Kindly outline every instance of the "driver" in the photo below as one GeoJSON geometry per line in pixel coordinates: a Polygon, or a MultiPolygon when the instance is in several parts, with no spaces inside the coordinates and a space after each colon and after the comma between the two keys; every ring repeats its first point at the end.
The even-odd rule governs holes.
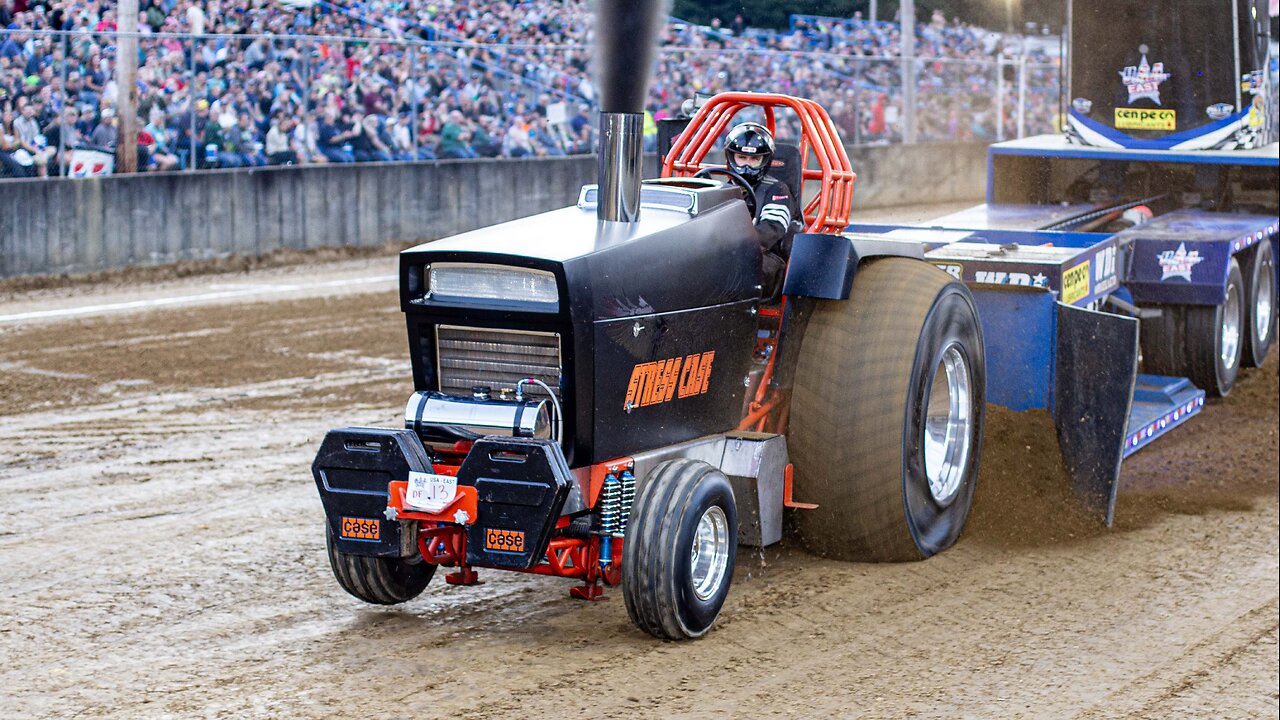
{"type": "Polygon", "coordinates": [[[728,168],[740,175],[752,186],[755,196],[756,215],[754,222],[763,257],[762,297],[771,299],[779,296],[793,236],[792,221],[801,219],[800,209],[789,187],[784,182],[768,175],[775,151],[775,142],[769,130],[758,123],[747,122],[733,128],[725,140],[724,149],[728,168]]]}

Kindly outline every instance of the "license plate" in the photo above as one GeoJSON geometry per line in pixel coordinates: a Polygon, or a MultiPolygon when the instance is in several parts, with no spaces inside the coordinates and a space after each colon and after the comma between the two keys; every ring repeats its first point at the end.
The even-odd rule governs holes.
{"type": "Polygon", "coordinates": [[[374,519],[349,517],[342,517],[340,531],[341,537],[345,539],[377,541],[380,539],[380,522],[374,519]]]}
{"type": "Polygon", "coordinates": [[[416,472],[410,471],[407,490],[405,496],[405,503],[411,507],[433,513],[439,512],[449,505],[456,497],[457,485],[457,479],[453,476],[416,472]]]}

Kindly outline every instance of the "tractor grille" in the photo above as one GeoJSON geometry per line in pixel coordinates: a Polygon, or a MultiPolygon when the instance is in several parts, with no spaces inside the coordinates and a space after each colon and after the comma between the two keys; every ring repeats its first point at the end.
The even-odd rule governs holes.
{"type": "MultiPolygon", "coordinates": [[[[496,397],[502,389],[514,390],[520,378],[535,378],[545,383],[560,396],[561,362],[560,334],[553,333],[486,329],[441,325],[437,329],[438,371],[441,392],[452,395],[469,396],[474,386],[489,386],[496,397]]],[[[545,392],[537,385],[526,385],[525,394],[534,397],[545,397],[545,392]]]]}

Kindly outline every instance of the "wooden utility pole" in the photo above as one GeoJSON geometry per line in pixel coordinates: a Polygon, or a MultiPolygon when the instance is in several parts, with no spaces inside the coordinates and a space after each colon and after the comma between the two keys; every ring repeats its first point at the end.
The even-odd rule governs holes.
{"type": "Polygon", "coordinates": [[[916,82],[917,72],[915,52],[915,11],[914,0],[903,0],[900,6],[900,21],[903,99],[903,109],[902,116],[904,143],[913,144],[917,141],[916,122],[916,82]]]}
{"type": "Polygon", "coordinates": [[[120,0],[118,4],[118,23],[116,65],[118,135],[115,171],[121,173],[132,173],[137,171],[137,136],[138,132],[137,113],[138,96],[136,79],[138,54],[138,0],[120,0]]]}

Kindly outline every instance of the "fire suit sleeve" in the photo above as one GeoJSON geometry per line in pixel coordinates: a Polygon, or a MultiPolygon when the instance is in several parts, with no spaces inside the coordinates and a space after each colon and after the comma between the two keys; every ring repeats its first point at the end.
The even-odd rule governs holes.
{"type": "Polygon", "coordinates": [[[775,182],[766,187],[762,187],[757,195],[758,210],[755,225],[762,252],[766,253],[777,252],[781,241],[789,234],[792,220],[792,207],[794,203],[789,188],[783,182],[775,182]]]}

